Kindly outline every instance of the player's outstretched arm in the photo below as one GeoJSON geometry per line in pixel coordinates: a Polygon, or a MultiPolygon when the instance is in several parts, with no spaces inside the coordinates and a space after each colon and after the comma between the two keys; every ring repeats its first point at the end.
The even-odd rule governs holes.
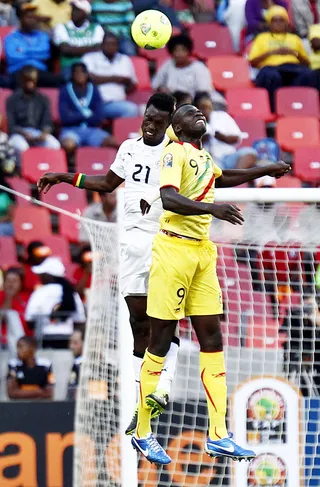
{"type": "Polygon", "coordinates": [[[234,187],[251,181],[267,175],[272,177],[279,178],[286,174],[291,168],[290,165],[282,161],[272,164],[262,167],[256,167],[248,169],[223,170],[222,175],[216,179],[215,184],[216,188],[234,187]]]}
{"type": "Polygon", "coordinates": [[[227,221],[235,225],[240,224],[241,225],[244,221],[239,208],[237,206],[229,204],[213,204],[200,202],[191,200],[179,194],[176,188],[171,186],[169,187],[164,187],[160,190],[163,207],[166,210],[185,216],[196,215],[210,214],[219,219],[227,221]]]}
{"type": "MultiPolygon", "coordinates": [[[[83,175],[83,177],[80,188],[94,191],[111,193],[125,181],[113,172],[110,169],[106,175],[83,175]]],[[[46,193],[50,190],[51,187],[57,184],[64,183],[75,185],[75,178],[76,174],[72,173],[60,173],[46,172],[37,182],[38,191],[46,193]]]]}

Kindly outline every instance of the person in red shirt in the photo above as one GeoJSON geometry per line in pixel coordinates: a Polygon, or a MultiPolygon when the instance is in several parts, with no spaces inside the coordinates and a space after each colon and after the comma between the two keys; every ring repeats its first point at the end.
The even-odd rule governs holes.
{"type": "Polygon", "coordinates": [[[87,300],[87,295],[89,290],[91,286],[92,274],[92,254],[90,246],[86,246],[81,249],[80,256],[80,265],[75,269],[72,280],[76,291],[79,293],[83,301],[86,302],[87,300]]]}
{"type": "Polygon", "coordinates": [[[24,285],[24,289],[30,293],[34,291],[37,287],[41,285],[39,278],[39,276],[33,273],[31,268],[34,266],[40,265],[46,258],[52,254],[52,250],[41,241],[31,241],[27,247],[26,252],[25,262],[23,267],[25,276],[24,285]]]}
{"type": "Polygon", "coordinates": [[[11,310],[16,311],[19,315],[24,331],[26,335],[32,335],[32,331],[28,329],[24,317],[26,308],[30,293],[24,289],[24,276],[23,269],[19,267],[11,267],[5,272],[4,282],[4,286],[3,291],[0,291],[0,311],[6,311],[11,310]]]}

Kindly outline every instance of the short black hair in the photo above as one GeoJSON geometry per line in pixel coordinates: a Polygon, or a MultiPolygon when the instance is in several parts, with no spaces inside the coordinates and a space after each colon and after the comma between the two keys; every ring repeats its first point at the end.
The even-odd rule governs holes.
{"type": "Polygon", "coordinates": [[[153,106],[157,109],[163,111],[168,112],[171,117],[175,109],[176,100],[171,94],[163,93],[154,93],[149,99],[146,106],[146,109],[152,105],[153,106]]]}
{"type": "Polygon", "coordinates": [[[191,54],[193,50],[194,45],[192,39],[188,36],[184,34],[180,34],[178,35],[172,36],[167,44],[167,49],[170,54],[172,54],[175,48],[179,45],[181,45],[185,47],[189,52],[191,54]]]}
{"type": "Polygon", "coordinates": [[[104,35],[102,43],[103,41],[104,43],[105,39],[109,38],[113,38],[114,39],[119,43],[119,38],[114,33],[110,31],[106,31],[104,35]]]}
{"type": "Polygon", "coordinates": [[[190,97],[192,100],[192,96],[190,93],[178,90],[172,93],[172,94],[176,100],[176,105],[179,106],[183,103],[186,98],[186,97],[190,97]]]}
{"type": "Polygon", "coordinates": [[[32,241],[28,244],[27,249],[27,254],[30,255],[32,254],[35,249],[40,247],[44,246],[44,243],[41,241],[32,241]]]}
{"type": "Polygon", "coordinates": [[[85,63],[81,62],[77,62],[71,65],[71,71],[72,76],[76,70],[76,69],[81,68],[82,68],[85,73],[88,73],[88,69],[85,63]]]}
{"type": "Polygon", "coordinates": [[[21,341],[25,342],[25,343],[31,347],[36,350],[38,348],[37,343],[37,341],[35,337],[29,336],[24,336],[20,338],[19,338],[18,342],[21,341]]]}
{"type": "Polygon", "coordinates": [[[190,104],[184,104],[182,105],[176,109],[173,115],[172,122],[172,126],[173,126],[177,123],[177,119],[180,120],[180,111],[184,111],[185,107],[194,107],[194,105],[190,104]]]}
{"type": "Polygon", "coordinates": [[[196,107],[198,103],[203,99],[210,99],[212,102],[212,99],[210,95],[211,94],[205,91],[201,91],[203,92],[197,92],[195,95],[194,100],[194,104],[196,107]]]}
{"type": "Polygon", "coordinates": [[[38,74],[38,69],[35,67],[31,65],[27,65],[22,68],[21,73],[23,75],[28,75],[35,72],[38,74]]]}

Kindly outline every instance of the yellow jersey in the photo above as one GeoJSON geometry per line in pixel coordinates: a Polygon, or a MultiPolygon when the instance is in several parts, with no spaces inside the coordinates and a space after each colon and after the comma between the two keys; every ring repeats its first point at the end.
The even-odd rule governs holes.
{"type": "MultiPolygon", "coordinates": [[[[308,57],[301,38],[294,34],[289,33],[281,34],[273,34],[270,32],[266,32],[258,35],[253,42],[249,55],[249,61],[250,61],[260,56],[269,51],[275,50],[284,47],[289,48],[303,56],[308,57]]],[[[274,54],[265,59],[258,67],[259,69],[265,66],[276,66],[284,64],[299,64],[299,61],[295,55],[286,55],[274,54]]]]}
{"type": "MultiPolygon", "coordinates": [[[[200,150],[191,144],[184,142],[172,142],[167,145],[162,154],[160,168],[160,188],[171,186],[175,187],[181,195],[195,201],[200,201],[208,203],[214,203],[214,197],[215,179],[221,176],[222,172],[220,168],[214,164],[213,160],[209,153],[203,149],[200,150]]],[[[170,211],[164,211],[160,219],[160,227],[165,230],[202,240],[209,238],[209,233],[212,216],[208,214],[204,215],[188,216],[180,215],[170,211]]]]}

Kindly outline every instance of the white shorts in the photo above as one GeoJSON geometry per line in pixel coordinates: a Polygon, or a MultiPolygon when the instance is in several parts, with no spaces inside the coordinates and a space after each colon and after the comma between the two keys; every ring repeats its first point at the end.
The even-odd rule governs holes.
{"type": "Polygon", "coordinates": [[[150,271],[152,256],[152,244],[155,234],[151,232],[146,232],[138,228],[134,228],[125,231],[123,239],[120,245],[120,289],[123,296],[125,297],[133,295],[147,296],[148,290],[149,273],[150,271]]]}

